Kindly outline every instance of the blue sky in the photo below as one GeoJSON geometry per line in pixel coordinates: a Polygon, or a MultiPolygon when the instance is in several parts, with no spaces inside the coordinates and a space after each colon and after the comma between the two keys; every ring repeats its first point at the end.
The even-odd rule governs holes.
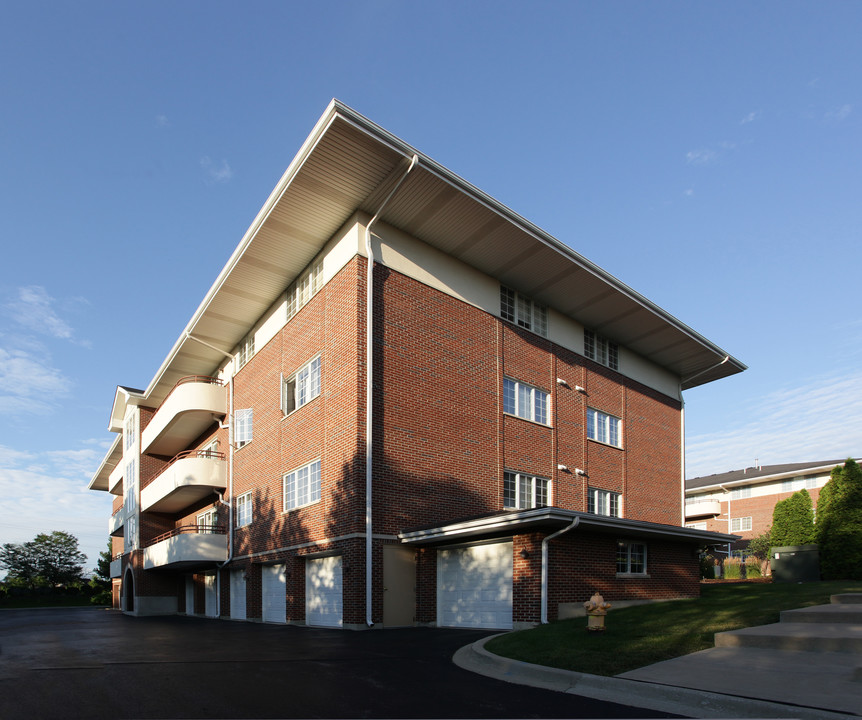
{"type": "Polygon", "coordinates": [[[106,427],[116,385],[145,387],[329,100],[335,96],[556,236],[749,365],[746,373],[686,393],[688,476],[765,464],[838,458],[862,454],[862,230],[862,4],[847,2],[393,2],[44,2],[0,3],[0,243],[0,542],[22,542],[43,531],[62,529],[76,534],[93,564],[106,543],[111,496],[85,489],[112,438],[106,427]]]}

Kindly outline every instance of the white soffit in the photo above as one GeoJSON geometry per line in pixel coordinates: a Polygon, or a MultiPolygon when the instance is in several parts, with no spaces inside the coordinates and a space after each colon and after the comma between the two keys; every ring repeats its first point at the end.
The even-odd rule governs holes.
{"type": "MultiPolygon", "coordinates": [[[[381,220],[544,302],[682,377],[684,389],[742,371],[746,367],[736,359],[717,365],[728,354],[569,248],[441,166],[341,103],[332,102],[299,152],[185,330],[225,352],[232,352],[242,337],[357,209],[373,214],[394,183],[408,158],[417,153],[421,161],[386,207],[381,220]]],[[[213,373],[225,355],[187,338],[184,331],[147,390],[148,403],[157,405],[183,375],[213,373]]]]}

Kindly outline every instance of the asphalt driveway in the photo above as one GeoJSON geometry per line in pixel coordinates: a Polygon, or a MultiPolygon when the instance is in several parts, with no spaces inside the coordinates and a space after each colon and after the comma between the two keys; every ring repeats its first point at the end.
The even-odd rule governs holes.
{"type": "Polygon", "coordinates": [[[450,661],[458,648],[490,633],[478,630],[416,629],[355,632],[178,617],[132,618],[110,610],[79,608],[74,609],[0,610],[0,718],[298,718],[393,718],[551,717],[594,718],[668,717],[654,712],[556,692],[508,684],[461,670],[450,661]]]}

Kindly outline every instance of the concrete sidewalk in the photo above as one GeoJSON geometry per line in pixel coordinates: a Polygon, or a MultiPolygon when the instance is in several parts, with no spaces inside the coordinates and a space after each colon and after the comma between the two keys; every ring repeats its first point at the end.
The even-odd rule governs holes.
{"type": "Polygon", "coordinates": [[[612,677],[604,677],[543,667],[496,656],[483,649],[488,637],[460,650],[453,660],[462,668],[507,681],[691,717],[706,718],[791,718],[824,720],[862,716],[862,596],[832,596],[833,604],[785,612],[777,624],[716,634],[716,647],[612,677]]]}

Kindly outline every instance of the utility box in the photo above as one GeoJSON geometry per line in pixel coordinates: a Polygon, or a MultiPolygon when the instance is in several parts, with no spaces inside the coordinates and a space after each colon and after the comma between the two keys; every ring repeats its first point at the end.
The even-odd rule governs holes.
{"type": "Polygon", "coordinates": [[[773,582],[815,582],[820,581],[819,546],[815,545],[807,545],[776,547],[771,548],[770,564],[773,582]]]}

